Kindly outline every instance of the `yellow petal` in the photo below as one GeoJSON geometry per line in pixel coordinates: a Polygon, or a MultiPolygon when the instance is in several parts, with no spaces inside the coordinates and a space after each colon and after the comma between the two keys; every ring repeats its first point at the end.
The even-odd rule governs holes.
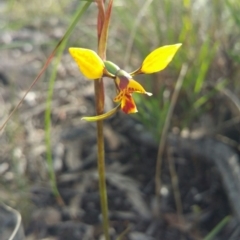
{"type": "Polygon", "coordinates": [[[104,64],[101,58],[93,51],[89,49],[79,48],[69,48],[69,51],[74,60],[75,60],[83,75],[89,79],[97,79],[101,77],[102,77],[104,69],[104,64]]]}
{"type": "Polygon", "coordinates": [[[163,70],[171,61],[175,54],[182,44],[180,43],[173,45],[167,45],[159,48],[155,50],[148,55],[143,62],[141,69],[140,67],[140,72],[149,74],[163,70]]]}
{"type": "Polygon", "coordinates": [[[132,94],[127,94],[123,96],[121,103],[121,107],[122,111],[126,113],[127,114],[134,113],[138,112],[136,105],[131,95],[132,94]]]}
{"type": "Polygon", "coordinates": [[[150,96],[152,95],[152,93],[146,92],[144,88],[143,88],[141,84],[140,84],[134,80],[132,79],[130,79],[128,84],[127,87],[127,92],[132,93],[134,92],[146,94],[150,96]]]}
{"type": "Polygon", "coordinates": [[[81,120],[92,121],[96,121],[103,120],[111,116],[119,109],[120,105],[117,106],[108,112],[101,115],[89,117],[85,117],[81,118],[81,120]]]}

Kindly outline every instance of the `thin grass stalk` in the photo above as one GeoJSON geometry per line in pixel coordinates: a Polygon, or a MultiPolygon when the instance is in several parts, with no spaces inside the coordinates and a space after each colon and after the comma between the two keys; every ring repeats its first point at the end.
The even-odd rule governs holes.
{"type": "Polygon", "coordinates": [[[210,240],[215,239],[216,235],[228,224],[231,219],[231,216],[229,215],[225,217],[213,228],[213,230],[202,240],[210,240]]]}
{"type": "Polygon", "coordinates": [[[57,56],[55,60],[54,67],[54,68],[50,77],[47,98],[46,102],[45,121],[45,137],[47,161],[47,167],[50,179],[51,188],[53,193],[56,198],[57,202],[61,205],[64,205],[64,202],[61,196],[57,187],[56,177],[53,165],[51,146],[51,111],[52,99],[54,87],[57,71],[57,67],[60,63],[61,57],[66,46],[67,41],[70,35],[76,24],[80,18],[87,9],[91,3],[90,1],[83,6],[81,4],[80,6],[77,10],[75,15],[73,16],[72,23],[68,29],[59,45],[58,43],[57,56]]]}
{"type": "Polygon", "coordinates": [[[127,234],[128,234],[131,229],[131,228],[129,225],[117,238],[116,240],[122,240],[126,235],[127,234]]]}
{"type": "Polygon", "coordinates": [[[125,68],[129,65],[129,61],[131,53],[132,53],[132,49],[137,30],[144,16],[146,11],[153,1],[154,0],[147,0],[143,5],[136,18],[133,26],[129,37],[128,40],[123,63],[125,68]]]}
{"type": "Polygon", "coordinates": [[[61,196],[57,187],[56,177],[54,169],[52,156],[51,137],[51,109],[53,92],[57,73],[57,67],[60,63],[63,51],[64,51],[66,45],[66,41],[63,41],[58,51],[58,53],[54,63],[54,68],[50,77],[49,83],[48,86],[48,90],[46,103],[45,120],[45,137],[46,149],[47,167],[50,179],[50,183],[51,185],[52,191],[57,201],[60,205],[64,205],[64,202],[61,196]]]}
{"type": "Polygon", "coordinates": [[[166,141],[167,137],[168,130],[170,125],[170,121],[173,114],[173,110],[174,110],[179,93],[188,68],[187,65],[183,64],[175,87],[171,101],[167,115],[165,121],[163,128],[158,150],[156,166],[155,183],[155,192],[157,203],[157,215],[159,215],[160,211],[160,198],[161,180],[161,174],[162,158],[166,141]]]}
{"type": "Polygon", "coordinates": [[[175,165],[175,162],[173,156],[171,147],[167,149],[168,157],[169,168],[171,179],[172,185],[175,202],[176,207],[177,211],[178,218],[179,220],[183,218],[182,213],[183,213],[183,209],[180,192],[179,188],[179,184],[178,177],[175,165]]]}

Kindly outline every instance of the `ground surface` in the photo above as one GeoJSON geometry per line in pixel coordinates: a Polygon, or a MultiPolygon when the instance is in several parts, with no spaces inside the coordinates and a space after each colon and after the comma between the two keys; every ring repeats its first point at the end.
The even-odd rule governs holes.
{"type": "MultiPolygon", "coordinates": [[[[238,168],[238,129],[234,123],[223,130],[209,132],[196,127],[201,136],[190,139],[194,134],[190,131],[187,135],[171,128],[163,159],[161,210],[157,213],[156,206],[154,179],[158,145],[149,132],[134,118],[119,112],[113,118],[106,120],[104,126],[108,193],[110,216],[111,233],[114,239],[129,226],[129,231],[123,239],[138,240],[162,239],[166,240],[187,239],[203,239],[221,220],[230,215],[231,219],[215,239],[240,239],[240,233],[237,227],[239,222],[238,206],[234,206],[234,201],[238,196],[237,184],[229,185],[228,181],[233,182],[237,179],[231,171],[238,168]],[[232,156],[237,157],[232,167],[224,169],[230,176],[226,180],[223,169],[217,163],[229,163],[232,156]],[[178,176],[178,186],[173,188],[175,176],[170,174],[174,168],[178,176]],[[218,146],[225,138],[216,137],[219,133],[228,138],[227,144],[218,146]],[[181,201],[176,199],[176,195],[179,191],[181,201]],[[177,212],[176,202],[181,205],[177,212]],[[169,165],[170,160],[174,161],[173,165],[169,165]],[[231,196],[232,191],[237,196],[231,196]]],[[[1,200],[18,210],[22,215],[26,239],[85,239],[102,239],[100,207],[98,185],[95,124],[82,121],[80,117],[94,115],[94,95],[92,82],[82,79],[75,64],[66,51],[58,69],[52,105],[52,152],[59,190],[66,206],[59,206],[51,191],[46,165],[46,150],[44,136],[44,111],[50,73],[48,70],[43,78],[27,97],[23,105],[11,120],[0,138],[0,168],[1,200]]],[[[48,53],[41,44],[37,47],[27,44],[19,47],[1,50],[0,61],[0,116],[3,120],[23,94],[26,88],[36,75],[45,61],[48,53]]],[[[21,40],[34,42],[54,39],[54,34],[47,36],[35,29],[27,27],[18,31],[0,33],[0,44],[6,44],[21,40]]],[[[106,111],[114,106],[112,99],[115,93],[112,84],[106,81],[106,111]]],[[[230,109],[227,114],[234,115],[230,109]]],[[[213,114],[218,112],[217,106],[213,114]]],[[[227,105],[227,99],[222,101],[227,105]]]]}

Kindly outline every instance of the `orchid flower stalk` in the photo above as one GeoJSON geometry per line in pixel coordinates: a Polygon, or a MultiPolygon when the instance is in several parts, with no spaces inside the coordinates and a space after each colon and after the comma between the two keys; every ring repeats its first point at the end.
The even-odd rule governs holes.
{"type": "Polygon", "coordinates": [[[126,114],[135,113],[138,111],[132,95],[135,93],[145,94],[151,96],[152,94],[146,91],[140,83],[132,78],[139,74],[149,74],[161,71],[170,63],[177,51],[181,47],[181,43],[160,47],[153,51],[145,58],[140,67],[133,72],[129,73],[119,67],[114,63],[106,59],[106,48],[107,44],[108,30],[112,8],[113,0],[109,0],[106,10],[105,9],[105,0],[95,0],[98,7],[97,36],[98,34],[98,54],[91,49],[73,47],[69,48],[70,54],[76,62],[81,72],[87,79],[94,80],[94,84],[96,103],[96,116],[81,118],[90,121],[97,121],[97,134],[98,156],[99,191],[100,193],[101,206],[103,221],[103,228],[105,239],[110,240],[109,233],[108,206],[105,173],[104,144],[103,129],[103,120],[111,116],[120,109],[126,114]],[[113,79],[116,87],[116,95],[113,100],[115,102],[119,104],[107,113],[103,113],[104,109],[104,97],[103,78],[106,77],[113,79]]]}

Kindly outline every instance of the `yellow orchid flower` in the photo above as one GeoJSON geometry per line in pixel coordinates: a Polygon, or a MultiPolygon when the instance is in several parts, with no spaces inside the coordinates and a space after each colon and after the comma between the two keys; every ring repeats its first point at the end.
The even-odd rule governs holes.
{"type": "MultiPolygon", "coordinates": [[[[137,109],[134,101],[132,97],[132,93],[135,92],[149,95],[150,96],[153,94],[146,92],[144,88],[139,83],[132,79],[132,76],[123,70],[119,69],[116,73],[116,77],[115,80],[118,90],[118,95],[114,98],[114,102],[121,102],[121,108],[124,112],[128,114],[131,113],[136,113],[137,109]]],[[[111,62],[107,61],[109,62],[105,62],[105,65],[107,69],[108,69],[111,62]]]]}
{"type": "MultiPolygon", "coordinates": [[[[102,77],[107,76],[114,79],[117,89],[117,95],[114,99],[113,102],[120,102],[121,110],[127,114],[137,112],[137,108],[132,96],[133,92],[139,93],[146,94],[150,96],[153,94],[145,91],[141,84],[140,84],[133,79],[133,76],[140,74],[149,74],[157,72],[163,70],[169,64],[179,48],[183,44],[179,43],[172,45],[167,45],[156,49],[149,54],[144,60],[140,68],[131,73],[127,73],[127,72],[121,69],[115,64],[109,61],[104,61],[93,51],[88,49],[80,48],[70,48],[69,51],[74,60],[75,60],[83,75],[89,79],[97,79],[102,77]]],[[[120,108],[118,106],[111,111],[100,116],[90,117],[82,118],[88,121],[93,121],[102,120],[110,116],[116,112],[120,108]]]]}

